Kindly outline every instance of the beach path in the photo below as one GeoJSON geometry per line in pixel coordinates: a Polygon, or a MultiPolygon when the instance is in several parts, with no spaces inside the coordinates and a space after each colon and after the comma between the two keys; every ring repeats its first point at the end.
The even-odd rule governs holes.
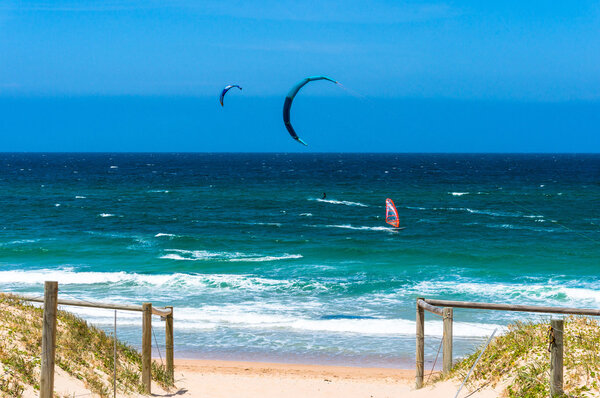
{"type": "MultiPolygon", "coordinates": [[[[436,383],[433,387],[426,387],[420,390],[414,390],[414,370],[404,370],[381,368],[368,368],[333,366],[285,364],[207,360],[178,360],[176,364],[176,389],[169,392],[156,392],[155,396],[219,398],[231,397],[292,398],[308,397],[312,398],[329,397],[359,398],[412,397],[454,397],[458,387],[457,383],[449,382],[436,383]]],[[[470,397],[489,398],[500,396],[500,391],[487,389],[476,393],[470,397]]],[[[468,395],[467,391],[462,391],[461,396],[468,395]]]]}

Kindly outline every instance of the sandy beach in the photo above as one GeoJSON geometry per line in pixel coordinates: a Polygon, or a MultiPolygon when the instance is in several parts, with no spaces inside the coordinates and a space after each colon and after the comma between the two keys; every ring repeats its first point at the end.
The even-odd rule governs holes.
{"type": "MultiPolygon", "coordinates": [[[[414,390],[414,370],[313,365],[285,364],[210,360],[177,360],[175,375],[177,388],[172,391],[153,391],[156,396],[208,397],[212,398],[229,397],[245,397],[278,398],[285,396],[289,398],[304,397],[357,397],[377,398],[394,397],[453,397],[458,388],[458,383],[443,382],[418,390],[414,390]]],[[[471,397],[498,397],[500,392],[489,389],[474,393],[471,397]]],[[[468,395],[468,391],[462,391],[461,397],[468,395]]]]}

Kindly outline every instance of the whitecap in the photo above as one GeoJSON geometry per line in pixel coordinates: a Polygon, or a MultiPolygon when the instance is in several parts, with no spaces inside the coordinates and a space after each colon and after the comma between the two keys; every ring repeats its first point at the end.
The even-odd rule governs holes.
{"type": "Polygon", "coordinates": [[[326,203],[351,206],[366,207],[370,207],[367,205],[359,202],[343,201],[334,200],[326,199],[314,199],[312,198],[308,200],[311,200],[326,203]]]}
{"type": "Polygon", "coordinates": [[[106,213],[102,213],[97,216],[105,218],[108,217],[112,217],[116,216],[114,214],[106,213]]]}
{"type": "Polygon", "coordinates": [[[239,262],[243,261],[254,262],[261,262],[294,259],[302,258],[302,254],[290,254],[284,253],[283,255],[275,256],[269,256],[236,252],[212,252],[203,250],[166,249],[168,253],[160,257],[162,259],[166,259],[184,261],[222,260],[220,261],[239,262]]]}
{"type": "Polygon", "coordinates": [[[281,260],[294,259],[303,258],[303,256],[299,254],[285,254],[281,256],[270,256],[258,257],[254,257],[232,258],[227,261],[234,262],[244,261],[251,262],[257,262],[276,261],[281,260]]]}
{"type": "Polygon", "coordinates": [[[424,281],[415,285],[412,289],[416,294],[431,296],[440,295],[447,296],[456,294],[481,297],[491,302],[496,301],[521,304],[525,303],[547,305],[567,305],[575,307],[586,305],[600,306],[600,287],[597,283],[593,283],[586,287],[570,287],[550,281],[546,284],[500,283],[470,282],[442,281],[434,282],[424,281]]]}
{"type": "Polygon", "coordinates": [[[325,227],[334,228],[338,228],[354,230],[369,231],[378,231],[393,232],[397,232],[397,229],[389,227],[379,226],[375,227],[365,226],[353,226],[348,224],[346,225],[325,225],[325,227]]]}
{"type": "Polygon", "coordinates": [[[468,192],[450,192],[448,193],[452,195],[453,196],[460,196],[467,195],[470,193],[468,192]]]}

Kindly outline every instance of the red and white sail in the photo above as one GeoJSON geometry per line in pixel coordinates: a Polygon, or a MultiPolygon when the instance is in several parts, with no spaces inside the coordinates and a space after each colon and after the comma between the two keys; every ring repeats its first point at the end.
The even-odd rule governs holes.
{"type": "Polygon", "coordinates": [[[387,223],[397,228],[399,227],[399,220],[398,213],[396,207],[391,199],[387,198],[386,201],[386,223],[387,223]]]}

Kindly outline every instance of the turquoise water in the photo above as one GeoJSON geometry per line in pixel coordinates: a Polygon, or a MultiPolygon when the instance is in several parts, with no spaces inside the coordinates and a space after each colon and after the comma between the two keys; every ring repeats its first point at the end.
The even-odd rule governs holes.
{"type": "MultiPolygon", "coordinates": [[[[62,297],[78,299],[175,306],[176,353],[179,357],[236,359],[379,366],[413,366],[415,297],[600,308],[600,155],[238,154],[0,154],[0,291],[41,294],[44,280],[58,280],[62,297]],[[404,231],[396,231],[384,224],[386,197],[394,199],[404,231]]],[[[540,315],[464,310],[455,310],[456,354],[468,353],[495,329],[516,319],[540,319],[540,315]]],[[[141,318],[137,313],[118,312],[119,336],[139,346],[141,318]]],[[[441,334],[441,320],[431,317],[426,323],[427,361],[434,359],[441,334]]],[[[69,308],[105,329],[112,328],[113,311],[69,308]]],[[[154,323],[159,343],[165,326],[157,317],[154,323]]]]}

